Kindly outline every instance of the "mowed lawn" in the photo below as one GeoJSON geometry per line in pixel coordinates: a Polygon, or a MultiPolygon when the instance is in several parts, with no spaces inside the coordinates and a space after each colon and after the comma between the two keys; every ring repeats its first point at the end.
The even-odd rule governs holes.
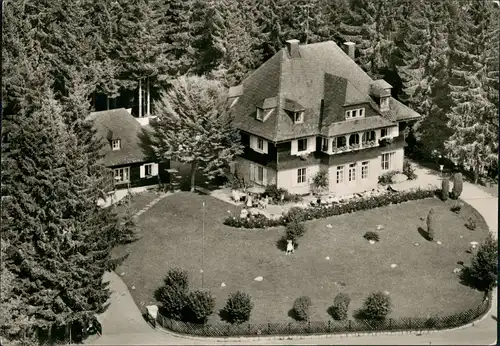
{"type": "MultiPolygon", "coordinates": [[[[449,210],[455,201],[442,202],[438,199],[415,201],[367,211],[306,222],[306,235],[300,240],[298,250],[290,256],[279,250],[275,243],[284,233],[284,227],[269,229],[233,229],[222,224],[229,211],[236,215],[240,209],[208,196],[182,192],[163,199],[138,219],[144,238],[127,246],[131,256],[115,271],[124,274],[123,278],[129,288],[136,286],[131,292],[139,307],[154,302],[153,293],[161,284],[169,267],[177,265],[188,270],[191,289],[201,288],[202,238],[202,201],[206,202],[204,253],[204,288],[209,289],[216,298],[216,311],[223,307],[229,293],[241,290],[250,293],[254,304],[250,322],[256,323],[290,321],[289,312],[295,299],[305,294],[312,299],[311,320],[328,320],[327,310],[336,294],[346,291],[352,298],[349,316],[362,305],[363,299],[372,291],[389,291],[393,304],[391,317],[448,314],[475,307],[482,301],[483,294],[461,284],[453,269],[459,267],[458,261],[469,263],[471,255],[466,252],[471,241],[482,241],[487,235],[486,224],[476,211],[466,205],[459,216],[449,210]],[[430,207],[436,208],[437,226],[434,242],[426,241],[418,231],[419,226],[426,230],[425,220],[430,207]],[[362,237],[366,231],[374,230],[379,223],[385,227],[380,232],[380,242],[372,245],[362,237]],[[463,225],[471,214],[478,219],[476,231],[470,231],[463,225]],[[258,276],[265,278],[261,283],[253,280],[258,276]],[[344,287],[337,286],[336,282],[345,283],[344,287]],[[227,286],[221,287],[223,281],[227,286]]],[[[208,322],[221,321],[216,312],[208,322]]]]}

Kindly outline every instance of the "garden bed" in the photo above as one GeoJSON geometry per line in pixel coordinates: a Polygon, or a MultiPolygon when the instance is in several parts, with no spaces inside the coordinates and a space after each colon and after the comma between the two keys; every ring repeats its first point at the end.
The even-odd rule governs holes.
{"type": "MultiPolygon", "coordinates": [[[[292,320],[288,315],[294,301],[298,296],[308,295],[312,301],[310,320],[328,321],[327,309],[338,292],[348,293],[352,299],[348,314],[350,319],[368,294],[376,290],[389,291],[394,307],[390,317],[422,317],[453,314],[479,305],[484,295],[462,284],[454,270],[462,260],[466,266],[472,256],[466,252],[471,241],[482,241],[488,232],[485,221],[466,203],[458,215],[450,211],[455,201],[443,202],[437,199],[425,199],[306,222],[307,231],[294,254],[287,256],[277,247],[277,242],[284,232],[282,227],[258,232],[239,232],[221,223],[229,212],[237,214],[239,208],[207,196],[190,193],[179,193],[167,197],[151,208],[138,223],[145,231],[141,240],[127,246],[131,255],[115,272],[124,274],[123,278],[128,287],[135,286],[131,293],[139,307],[155,302],[152,293],[160,286],[169,267],[178,265],[188,270],[192,289],[201,288],[202,246],[204,245],[203,259],[204,279],[203,287],[210,290],[216,299],[216,311],[223,307],[230,292],[241,290],[250,294],[255,305],[250,319],[250,323],[284,322],[292,320]],[[430,208],[435,208],[438,227],[434,238],[443,244],[426,241],[419,232],[419,228],[425,228],[425,218],[430,208]],[[385,228],[379,231],[380,241],[372,245],[362,236],[368,231],[374,231],[377,224],[382,224],[385,228]],[[471,232],[463,224],[472,215],[478,218],[476,230],[471,232]],[[206,203],[203,237],[202,201],[206,203]],[[263,276],[263,282],[253,281],[256,276],[263,276]],[[391,263],[397,263],[397,268],[391,268],[391,263]]],[[[220,322],[219,315],[213,313],[208,323],[220,322]]]]}

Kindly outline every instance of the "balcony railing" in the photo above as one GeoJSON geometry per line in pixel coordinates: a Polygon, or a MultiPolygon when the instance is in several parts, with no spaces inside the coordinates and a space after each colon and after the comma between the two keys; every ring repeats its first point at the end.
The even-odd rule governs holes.
{"type": "Polygon", "coordinates": [[[379,145],[378,141],[374,140],[373,141],[369,141],[359,144],[360,143],[347,146],[341,147],[332,148],[332,154],[347,152],[358,150],[375,147],[379,146],[379,145]]]}

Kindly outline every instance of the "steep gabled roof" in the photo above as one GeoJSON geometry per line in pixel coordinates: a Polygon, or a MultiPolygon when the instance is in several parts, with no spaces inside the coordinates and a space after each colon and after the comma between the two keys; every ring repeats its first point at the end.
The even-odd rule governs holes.
{"type": "Polygon", "coordinates": [[[282,49],[244,80],[243,84],[243,94],[232,109],[236,117],[236,126],[246,132],[254,134],[275,142],[319,134],[322,126],[329,125],[343,115],[342,106],[367,103],[387,120],[392,121],[412,118],[416,113],[398,102],[391,102],[391,106],[395,104],[396,109],[389,112],[381,113],[379,108],[370,97],[370,88],[374,81],[339,47],[332,41],[298,46],[299,56],[292,58],[287,53],[286,48],[282,49]],[[277,97],[277,110],[263,123],[255,119],[256,108],[263,104],[264,100],[272,97],[277,97]],[[304,108],[304,122],[300,124],[294,124],[292,118],[286,113],[284,106],[288,99],[304,108]],[[321,100],[324,100],[324,114],[321,120],[321,100]]]}
{"type": "Polygon", "coordinates": [[[139,137],[143,128],[139,123],[127,110],[121,108],[91,113],[86,119],[93,121],[96,134],[105,144],[101,151],[104,155],[103,161],[106,166],[113,166],[145,161],[145,155],[140,144],[139,137]],[[119,139],[121,143],[121,149],[113,152],[108,141],[112,139],[119,139]]]}

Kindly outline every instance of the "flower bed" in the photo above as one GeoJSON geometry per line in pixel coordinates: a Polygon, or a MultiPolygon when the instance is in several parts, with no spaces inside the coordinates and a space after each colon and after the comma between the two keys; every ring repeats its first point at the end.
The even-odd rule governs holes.
{"type": "MultiPolygon", "coordinates": [[[[305,208],[293,208],[294,219],[309,220],[324,218],[359,211],[401,203],[408,201],[417,200],[428,198],[433,198],[437,192],[435,189],[418,189],[402,192],[388,192],[381,195],[358,199],[350,200],[344,203],[339,203],[327,206],[323,205],[305,208]]],[[[233,216],[225,219],[223,224],[237,228],[257,228],[274,227],[287,224],[289,218],[287,214],[275,219],[270,219],[262,215],[255,216],[247,218],[242,218],[233,216]]]]}

